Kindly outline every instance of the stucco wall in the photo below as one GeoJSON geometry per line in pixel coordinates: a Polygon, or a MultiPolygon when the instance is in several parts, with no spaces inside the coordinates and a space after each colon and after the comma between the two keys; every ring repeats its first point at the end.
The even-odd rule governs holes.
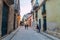
{"type": "Polygon", "coordinates": [[[9,11],[8,22],[8,33],[9,33],[14,30],[13,29],[14,17],[14,5],[10,5],[12,6],[9,6],[9,11]]]}
{"type": "Polygon", "coordinates": [[[38,11],[38,22],[39,24],[39,19],[41,19],[41,30],[43,30],[43,19],[41,7],[38,11]]]}
{"type": "Polygon", "coordinates": [[[45,0],[38,0],[39,5],[41,5],[41,3],[45,0]]]}
{"type": "Polygon", "coordinates": [[[60,0],[48,0],[46,3],[47,16],[47,25],[50,30],[53,29],[54,31],[57,30],[57,27],[60,27],[60,0]]]}

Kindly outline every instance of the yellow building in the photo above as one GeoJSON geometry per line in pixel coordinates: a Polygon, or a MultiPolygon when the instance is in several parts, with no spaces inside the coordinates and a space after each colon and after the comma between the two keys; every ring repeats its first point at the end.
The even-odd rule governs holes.
{"type": "MultiPolygon", "coordinates": [[[[47,10],[44,10],[44,12],[42,11],[43,7],[43,3],[45,5],[44,2],[45,4],[45,0],[33,0],[31,1],[33,8],[32,10],[34,11],[33,16],[34,14],[34,22],[36,26],[38,24],[39,27],[42,27],[45,29],[42,30],[46,31],[47,29],[43,27],[45,27],[46,27],[46,14],[45,11],[47,10]]],[[[44,7],[45,7],[46,6],[44,6],[44,7]]]]}
{"type": "Polygon", "coordinates": [[[19,14],[17,17],[18,26],[20,26],[21,16],[19,14]]]}
{"type": "Polygon", "coordinates": [[[59,5],[60,4],[60,0],[51,0],[46,2],[46,10],[47,10],[47,26],[48,26],[48,30],[52,31],[52,30],[56,32],[60,32],[59,30],[60,30],[60,5],[59,5]],[[54,29],[54,30],[53,29],[54,29]]]}
{"type": "MultiPolygon", "coordinates": [[[[41,20],[41,26],[43,30],[43,22],[44,24],[43,20],[44,18],[42,17],[46,16],[47,26],[47,31],[50,32],[50,30],[52,34],[55,33],[60,33],[60,7],[59,3],[60,5],[60,0],[47,0],[45,1],[46,3],[45,8],[46,6],[45,10],[46,8],[46,13],[42,14],[42,9],[44,1],[44,0],[38,0],[39,6],[36,10],[38,9],[38,23],[40,18],[41,20]]],[[[34,7],[34,5],[36,0],[32,0],[31,2],[34,7]]],[[[35,20],[35,13],[36,13],[34,9],[34,22],[35,20]]]]}

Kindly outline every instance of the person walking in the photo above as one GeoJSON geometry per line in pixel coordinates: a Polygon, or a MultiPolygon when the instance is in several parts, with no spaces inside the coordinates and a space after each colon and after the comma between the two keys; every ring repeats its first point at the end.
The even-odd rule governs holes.
{"type": "Polygon", "coordinates": [[[24,23],[25,25],[25,29],[28,29],[28,25],[26,20],[24,23]]]}
{"type": "Polygon", "coordinates": [[[28,29],[28,24],[26,24],[26,29],[28,29]]]}
{"type": "Polygon", "coordinates": [[[39,28],[37,23],[37,32],[39,32],[39,28]]]}

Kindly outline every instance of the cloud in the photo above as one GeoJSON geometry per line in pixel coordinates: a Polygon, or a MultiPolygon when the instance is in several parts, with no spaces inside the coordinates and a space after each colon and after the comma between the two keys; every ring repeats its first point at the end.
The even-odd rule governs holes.
{"type": "Polygon", "coordinates": [[[22,17],[26,14],[30,12],[32,8],[31,3],[30,1],[32,0],[27,1],[29,0],[21,0],[20,3],[21,1],[20,6],[21,11],[20,9],[21,12],[20,15],[21,13],[21,17],[22,17]]]}

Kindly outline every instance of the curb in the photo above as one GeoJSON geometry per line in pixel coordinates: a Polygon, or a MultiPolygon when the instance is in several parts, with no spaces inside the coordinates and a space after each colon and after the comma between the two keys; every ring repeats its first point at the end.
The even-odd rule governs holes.
{"type": "MultiPolygon", "coordinates": [[[[50,35],[45,32],[41,32],[39,33],[51,39],[52,40],[60,40],[60,39],[55,37],[55,36],[50,35]]],[[[34,30],[34,31],[38,32],[35,30],[34,30]]]]}
{"type": "Polygon", "coordinates": [[[18,32],[19,28],[17,28],[17,29],[8,35],[4,38],[1,40],[11,40],[13,38],[11,37],[15,37],[13,36],[18,32]]]}
{"type": "Polygon", "coordinates": [[[48,34],[44,32],[41,32],[42,35],[43,33],[43,35],[48,37],[49,38],[53,40],[60,40],[60,39],[48,34]]]}

